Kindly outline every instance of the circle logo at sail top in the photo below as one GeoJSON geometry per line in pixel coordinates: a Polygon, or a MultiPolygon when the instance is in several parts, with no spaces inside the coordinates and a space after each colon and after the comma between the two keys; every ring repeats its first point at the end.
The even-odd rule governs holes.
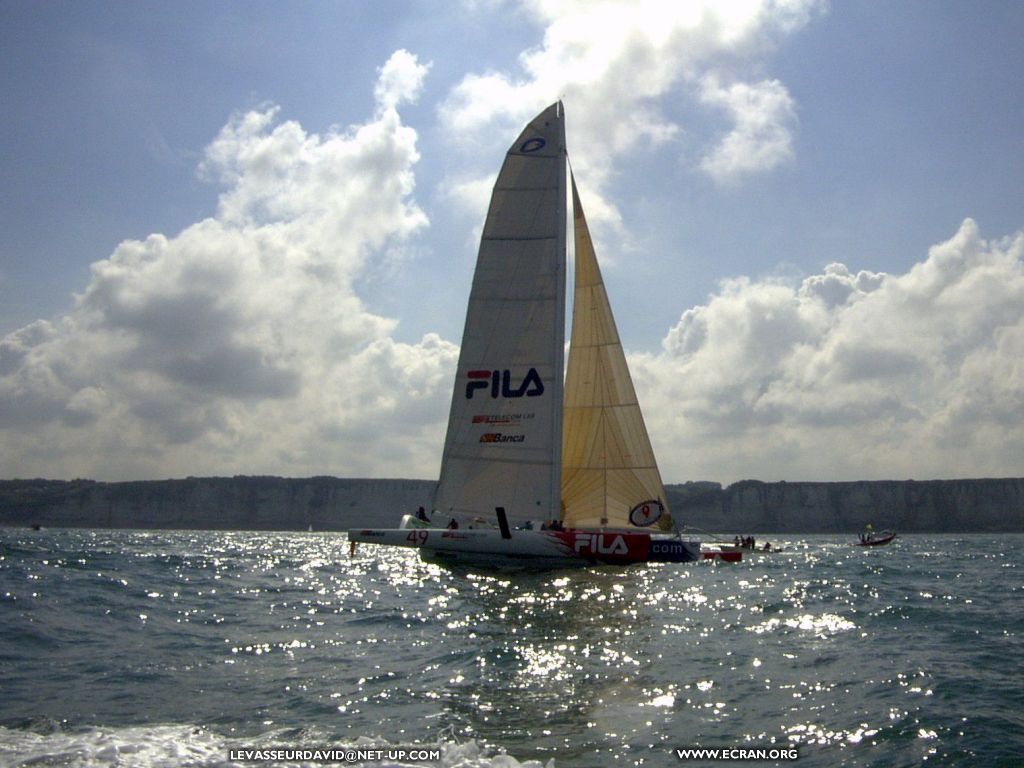
{"type": "Polygon", "coordinates": [[[536,138],[532,138],[524,142],[520,147],[519,151],[523,153],[530,153],[538,151],[546,146],[546,142],[543,138],[537,137],[536,138]]]}
{"type": "Polygon", "coordinates": [[[657,500],[648,500],[638,504],[630,510],[629,517],[630,523],[637,527],[646,527],[654,524],[661,518],[664,508],[661,502],[657,500]]]}

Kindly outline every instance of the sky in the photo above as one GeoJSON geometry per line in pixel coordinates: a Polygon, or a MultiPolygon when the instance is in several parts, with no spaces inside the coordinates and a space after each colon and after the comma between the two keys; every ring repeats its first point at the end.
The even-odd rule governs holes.
{"type": "Polygon", "coordinates": [[[1024,472],[1024,76],[1024,5],[1015,2],[759,0],[708,2],[557,0],[427,2],[8,2],[0,2],[0,444],[0,477],[118,480],[220,475],[436,478],[476,249],[491,184],[510,143],[528,119],[559,98],[565,103],[569,152],[664,481],[916,479],[1019,476],[1024,472]]]}

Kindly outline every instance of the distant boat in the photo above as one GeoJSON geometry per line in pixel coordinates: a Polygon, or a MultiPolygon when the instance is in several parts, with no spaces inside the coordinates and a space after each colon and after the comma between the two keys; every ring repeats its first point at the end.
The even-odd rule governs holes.
{"type": "Polygon", "coordinates": [[[414,547],[435,559],[505,561],[538,566],[687,562],[702,558],[698,542],[684,541],[676,529],[621,345],[574,179],[567,167],[564,110],[557,102],[530,122],[509,149],[494,188],[484,228],[465,323],[432,520],[429,524],[407,514],[398,529],[349,530],[349,541],[414,547]],[[567,197],[571,181],[575,252],[574,305],[568,363],[564,366],[567,244],[567,197]]]}
{"type": "Polygon", "coordinates": [[[739,560],[740,557],[733,558],[720,557],[724,554],[745,555],[749,556],[754,555],[771,554],[785,552],[786,547],[773,547],[769,541],[758,547],[753,537],[737,538],[738,543],[719,542],[705,545],[702,551],[706,559],[718,555],[721,559],[739,560]]]}
{"type": "Polygon", "coordinates": [[[763,552],[767,553],[784,551],[784,548],[771,546],[770,542],[766,541],[758,547],[756,539],[752,536],[739,539],[739,543],[733,545],[734,548],[746,552],[763,552]]]}
{"type": "Polygon", "coordinates": [[[888,544],[897,538],[897,533],[887,530],[876,532],[870,530],[861,534],[859,541],[854,542],[855,546],[863,546],[867,547],[880,546],[888,544]]]}

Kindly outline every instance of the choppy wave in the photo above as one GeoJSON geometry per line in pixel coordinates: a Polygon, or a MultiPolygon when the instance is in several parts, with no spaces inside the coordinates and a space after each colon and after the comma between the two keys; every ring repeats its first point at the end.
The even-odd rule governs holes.
{"type": "MultiPolygon", "coordinates": [[[[1015,666],[1022,655],[1022,536],[904,537],[891,547],[866,551],[828,536],[779,541],[786,551],[733,565],[707,563],[555,572],[495,573],[422,563],[414,552],[365,546],[351,559],[344,535],[191,532],[0,531],[0,765],[230,766],[230,750],[255,747],[340,748],[378,745],[433,746],[440,757],[415,765],[568,768],[610,765],[676,766],[675,748],[795,746],[806,765],[1013,764],[1024,751],[1024,700],[1015,666]]],[[[352,764],[405,765],[388,759],[352,764]]]]}
{"type": "Polygon", "coordinates": [[[339,763],[355,767],[398,768],[545,768],[542,763],[532,760],[521,762],[510,756],[487,748],[475,741],[463,743],[441,741],[428,745],[399,745],[363,737],[351,743],[334,743],[313,740],[313,734],[291,730],[266,733],[257,738],[239,738],[221,735],[198,725],[161,725],[112,728],[92,727],[67,730],[56,727],[40,730],[37,723],[36,728],[18,729],[0,728],[0,760],[4,765],[41,767],[92,768],[103,766],[133,766],[139,768],[222,768],[268,764],[300,767],[339,763]],[[277,755],[294,756],[299,759],[276,759],[277,755]]]}

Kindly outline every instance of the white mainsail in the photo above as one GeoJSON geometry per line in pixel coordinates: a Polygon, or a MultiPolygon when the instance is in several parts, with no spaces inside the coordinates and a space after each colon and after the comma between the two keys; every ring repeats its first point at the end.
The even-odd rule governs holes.
{"type": "Polygon", "coordinates": [[[568,528],[614,528],[645,527],[671,531],[673,524],[665,502],[666,495],[620,341],[574,179],[572,183],[575,237],[575,283],[572,329],[565,387],[562,466],[562,520],[568,528]]]}
{"type": "Polygon", "coordinates": [[[558,102],[534,119],[510,147],[496,182],[483,232],[467,313],[434,507],[441,513],[456,515],[493,515],[496,505],[505,507],[509,519],[515,522],[558,517],[561,481],[562,413],[564,361],[566,218],[566,160],[564,114],[558,102]]]}

